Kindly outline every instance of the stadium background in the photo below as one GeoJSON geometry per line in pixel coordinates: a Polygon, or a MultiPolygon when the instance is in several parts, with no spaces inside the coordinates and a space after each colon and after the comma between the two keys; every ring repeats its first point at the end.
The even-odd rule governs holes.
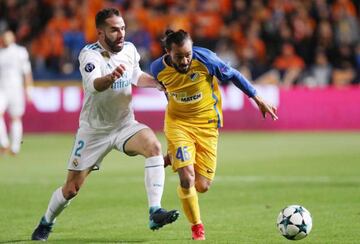
{"type": "Polygon", "coordinates": [[[191,0],[187,1],[171,0],[116,0],[112,1],[98,0],[89,1],[81,0],[62,0],[58,1],[46,0],[31,1],[21,0],[5,0],[0,2],[0,29],[7,27],[15,31],[19,43],[26,46],[31,54],[35,79],[80,79],[77,64],[77,56],[81,48],[87,43],[96,41],[96,30],[94,26],[94,17],[99,8],[112,6],[121,9],[127,24],[127,39],[136,45],[142,55],[142,68],[148,71],[149,63],[163,53],[159,42],[166,28],[182,28],[191,33],[195,44],[212,49],[233,66],[241,70],[256,82],[259,77],[271,68],[276,68],[282,70],[299,68],[301,74],[293,79],[295,83],[311,86],[328,85],[342,85],[359,82],[360,50],[359,1],[345,0],[256,0],[252,1],[240,0],[191,0]],[[329,65],[333,75],[325,74],[323,80],[316,76],[316,68],[329,65]]]}
{"type": "MultiPolygon", "coordinates": [[[[214,51],[224,60],[239,70],[255,84],[262,95],[270,102],[278,106],[281,120],[275,123],[259,121],[257,112],[247,99],[237,92],[230,86],[223,85],[225,129],[233,130],[244,129],[307,130],[360,129],[359,95],[360,71],[360,34],[359,1],[343,0],[305,0],[256,0],[252,1],[236,0],[181,1],[171,0],[127,0],[109,1],[99,0],[87,1],[83,0],[39,1],[8,0],[0,2],[0,31],[8,28],[15,31],[18,43],[26,46],[30,53],[36,87],[34,94],[34,104],[28,104],[24,122],[25,132],[68,132],[75,131],[77,127],[77,119],[81,106],[82,90],[77,57],[83,45],[96,41],[96,30],[94,26],[94,16],[99,9],[112,6],[121,9],[127,25],[126,39],[136,45],[141,56],[141,67],[147,72],[151,61],[164,53],[160,41],[166,28],[178,29],[182,28],[191,33],[195,44],[209,48],[214,51]],[[63,124],[56,123],[60,115],[63,119],[63,124]],[[39,117],[43,123],[38,123],[39,117]]],[[[137,118],[157,130],[162,130],[163,112],[166,102],[163,95],[155,91],[136,89],[134,102],[137,118]]]]}

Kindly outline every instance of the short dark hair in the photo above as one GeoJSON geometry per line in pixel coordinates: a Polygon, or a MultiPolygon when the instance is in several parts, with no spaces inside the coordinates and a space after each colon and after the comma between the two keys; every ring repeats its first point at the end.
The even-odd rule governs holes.
{"type": "Polygon", "coordinates": [[[116,16],[121,16],[119,10],[118,10],[114,8],[107,8],[100,10],[96,15],[95,20],[96,28],[102,27],[105,23],[105,21],[106,19],[111,17],[115,15],[116,16]]]}
{"type": "Polygon", "coordinates": [[[169,29],[165,31],[165,36],[162,41],[163,42],[163,46],[168,50],[170,50],[173,43],[177,45],[182,45],[186,39],[191,39],[190,35],[185,31],[182,29],[181,29],[177,31],[176,32],[170,29],[169,29]]]}

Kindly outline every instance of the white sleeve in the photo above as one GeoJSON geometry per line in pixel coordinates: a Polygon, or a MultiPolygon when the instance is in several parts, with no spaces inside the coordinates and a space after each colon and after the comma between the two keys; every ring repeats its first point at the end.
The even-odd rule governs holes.
{"type": "Polygon", "coordinates": [[[97,91],[94,87],[94,80],[102,76],[101,69],[101,60],[100,56],[96,53],[90,50],[82,50],[79,56],[79,67],[82,77],[84,89],[92,93],[96,93],[97,91]]]}
{"type": "Polygon", "coordinates": [[[140,67],[139,63],[140,59],[140,56],[138,52],[137,51],[136,47],[134,45],[134,58],[133,71],[132,80],[131,78],[132,84],[137,85],[139,78],[143,73],[143,72],[140,67]]]}
{"type": "Polygon", "coordinates": [[[31,73],[31,64],[29,59],[29,55],[26,49],[25,48],[21,48],[20,55],[19,54],[21,62],[19,63],[21,63],[21,67],[23,74],[27,74],[31,73]]]}

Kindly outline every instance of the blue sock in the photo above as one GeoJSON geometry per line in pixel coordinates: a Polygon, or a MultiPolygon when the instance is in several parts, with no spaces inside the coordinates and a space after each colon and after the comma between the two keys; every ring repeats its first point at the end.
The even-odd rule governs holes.
{"type": "Polygon", "coordinates": [[[48,223],[45,218],[45,217],[44,215],[41,219],[40,224],[41,222],[41,226],[42,225],[52,226],[54,224],[52,223],[48,223]]]}
{"type": "Polygon", "coordinates": [[[151,206],[149,209],[149,213],[152,214],[153,213],[161,207],[159,206],[151,206]]]}

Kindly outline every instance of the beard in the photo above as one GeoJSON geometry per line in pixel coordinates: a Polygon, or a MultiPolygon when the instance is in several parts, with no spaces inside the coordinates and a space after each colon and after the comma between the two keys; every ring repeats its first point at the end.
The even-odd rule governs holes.
{"type": "Polygon", "coordinates": [[[111,39],[107,37],[105,33],[105,38],[104,40],[106,44],[107,44],[110,49],[110,51],[116,53],[120,52],[123,49],[124,43],[122,39],[121,43],[122,41],[121,45],[117,45],[119,44],[119,40],[114,40],[116,41],[109,40],[111,39]]]}
{"type": "Polygon", "coordinates": [[[192,61],[192,59],[188,65],[178,65],[174,63],[172,63],[172,65],[179,73],[183,73],[184,74],[188,72],[191,66],[192,61]]]}

